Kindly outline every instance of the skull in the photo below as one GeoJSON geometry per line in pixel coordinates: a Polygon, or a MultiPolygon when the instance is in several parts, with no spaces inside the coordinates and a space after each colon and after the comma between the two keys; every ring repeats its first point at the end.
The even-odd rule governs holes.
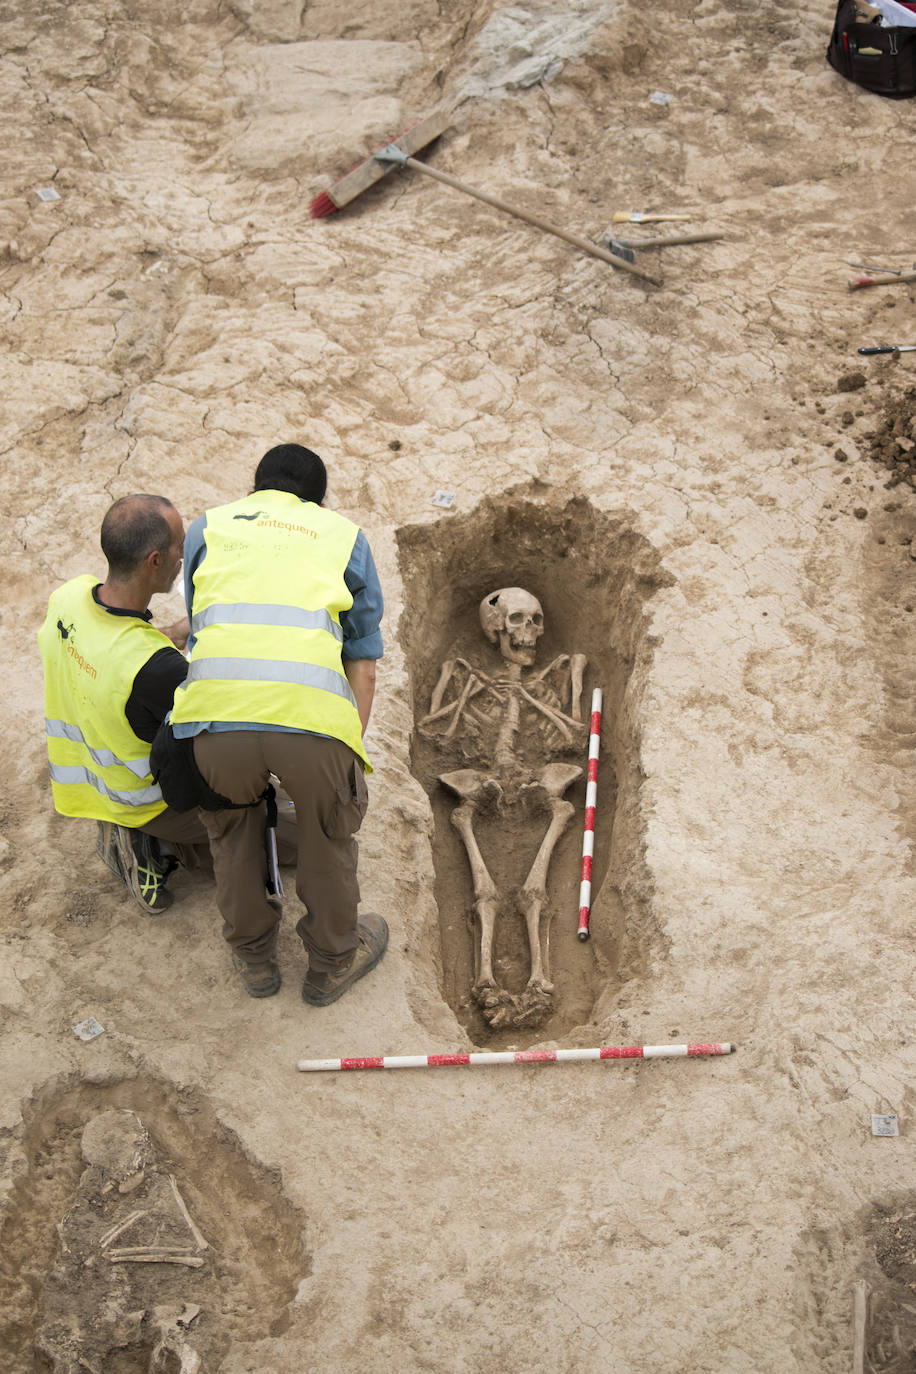
{"type": "Polygon", "coordinates": [[[544,630],[543,610],[537,599],[522,588],[512,587],[492,592],[481,601],[479,614],[483,631],[492,644],[498,644],[503,657],[509,662],[529,666],[534,665],[537,649],[537,642],[544,630]]]}

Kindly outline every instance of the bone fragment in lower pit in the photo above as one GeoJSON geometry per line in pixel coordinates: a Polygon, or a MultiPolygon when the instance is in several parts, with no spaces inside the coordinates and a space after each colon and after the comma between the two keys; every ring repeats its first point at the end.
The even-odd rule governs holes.
{"type": "Polygon", "coordinates": [[[131,1275],[135,1266],[149,1266],[164,1275],[154,1286],[172,1292],[164,1272],[173,1266],[195,1272],[207,1263],[199,1253],[209,1246],[191,1217],[174,1177],[163,1166],[156,1148],[137,1113],[126,1109],[98,1113],[84,1126],[81,1142],[83,1168],[77,1197],[58,1227],[60,1250],[44,1291],[44,1318],[36,1333],[36,1348],[54,1374],[81,1374],[83,1370],[109,1368],[129,1350],[140,1351],[150,1373],[199,1374],[201,1357],[188,1341],[188,1328],[201,1309],[195,1304],[162,1302],[151,1307],[137,1300],[141,1296],[131,1275]],[[73,1293],[79,1290],[82,1313],[74,1309],[73,1293]],[[140,1204],[124,1201],[127,1193],[140,1204]]]}

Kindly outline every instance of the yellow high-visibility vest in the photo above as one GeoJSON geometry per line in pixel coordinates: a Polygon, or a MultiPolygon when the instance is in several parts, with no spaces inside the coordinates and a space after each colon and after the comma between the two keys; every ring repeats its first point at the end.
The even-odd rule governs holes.
{"type": "Polygon", "coordinates": [[[155,652],[173,645],[165,635],[140,617],[112,615],[96,603],[91,592],[99,579],[86,575],[73,579],[52,593],[38,640],[44,671],[46,729],[53,799],[56,810],[66,816],[91,818],[134,827],[141,826],[165,810],[166,804],[150,773],[150,745],[135,734],[124,714],[135,676],[155,652]]]}
{"type": "Polygon", "coordinates": [[[360,529],[344,517],[284,491],[258,491],[236,502],[207,511],[204,533],[205,551],[194,573],[190,631],[194,638],[187,680],[176,692],[172,723],[243,722],[274,725],[332,736],[344,742],[370,767],[363,743],[358,709],[342,665],[340,614],[353,604],[343,577],[360,529]]]}

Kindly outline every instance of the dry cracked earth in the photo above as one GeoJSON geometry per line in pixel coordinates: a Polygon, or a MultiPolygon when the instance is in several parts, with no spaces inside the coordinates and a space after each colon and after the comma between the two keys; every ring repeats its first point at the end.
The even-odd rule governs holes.
{"type": "MultiPolygon", "coordinates": [[[[913,270],[913,101],[884,101],[840,79],[824,62],[833,7],[733,0],[556,0],[351,3],[347,0],[6,2],[0,9],[0,91],[6,136],[0,191],[2,642],[8,677],[0,835],[0,1343],[7,1374],[303,1374],[312,1370],[530,1374],[888,1374],[916,1370],[916,1197],[913,1180],[916,503],[916,352],[862,357],[858,347],[916,343],[913,282],[850,291],[861,264],[913,270]],[[244,493],[264,449],[287,439],[309,444],[329,463],[332,504],[366,529],[384,582],[386,652],[367,744],[375,766],[360,847],[363,904],[389,916],[393,942],[379,969],[330,1009],[303,1005],[295,896],[286,898],[280,995],[261,1005],[243,997],[205,877],[179,873],[169,914],[145,918],[94,854],[94,826],[52,813],[35,634],[54,585],[102,567],[97,529],[110,501],[133,490],[167,494],[186,518],[244,493]],[[495,698],[447,742],[421,730],[445,665],[462,658],[482,681],[499,662],[476,621],[480,598],[511,585],[539,598],[546,623],[538,661],[584,656],[584,696],[604,690],[591,940],[575,939],[585,784],[575,780],[547,886],[555,994],[538,1024],[493,1024],[473,995],[475,896],[442,772],[475,765],[500,714],[495,698]],[[402,131],[438,111],[448,127],[419,157],[438,170],[595,244],[624,235],[656,285],[416,171],[395,171],[326,219],[311,219],[310,202],[402,131]],[[305,1075],[301,1058],[732,1041],[730,1056],[305,1075]],[[680,233],[719,237],[659,249],[640,242],[680,233]],[[635,211],[683,217],[637,224],[612,217],[635,211]],[[84,1041],[72,1029],[92,1016],[104,1030],[84,1041]]],[[[521,997],[531,960],[519,903],[551,809],[505,789],[477,814],[479,843],[500,896],[494,967],[503,988],[521,997]]],[[[536,711],[518,733],[519,768],[569,758],[536,711]]],[[[152,603],[160,625],[182,613],[178,591],[152,603]]]]}

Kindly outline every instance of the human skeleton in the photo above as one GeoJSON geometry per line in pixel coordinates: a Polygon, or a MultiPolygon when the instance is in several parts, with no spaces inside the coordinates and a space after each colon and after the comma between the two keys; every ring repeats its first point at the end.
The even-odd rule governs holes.
{"type": "Polygon", "coordinates": [[[201,1359],[188,1335],[202,1308],[190,1301],[137,1303],[139,1295],[162,1286],[166,1265],[190,1270],[204,1267],[209,1246],[189,1214],[174,1177],[160,1160],[145,1127],[133,1111],[107,1111],[89,1120],[82,1137],[83,1171],[77,1196],[57,1228],[59,1239],[57,1258],[45,1284],[42,1319],[34,1342],[52,1374],[104,1374],[104,1370],[126,1367],[126,1349],[137,1352],[129,1367],[148,1374],[201,1374],[201,1359]],[[74,1293],[81,1293],[84,1318],[74,1303],[74,1293]]]}
{"type": "Polygon", "coordinates": [[[502,671],[488,674],[460,657],[444,661],[420,733],[444,745],[458,740],[465,756],[482,765],[439,774],[439,781],[460,800],[450,818],[466,849],[472,877],[476,920],[473,996],[491,1027],[538,1025],[550,1013],[554,988],[549,973],[549,912],[547,908],[547,875],[553,852],[576,808],[563,795],[582,774],[582,767],[561,761],[543,762],[545,756],[581,751],[589,727],[580,718],[585,655],[560,655],[541,671],[533,672],[538,642],[544,631],[544,615],[538,599],[520,587],[492,591],[480,604],[480,622],[486,638],[498,648],[503,660],[502,671]],[[474,830],[475,817],[495,804],[538,798],[545,803],[551,819],[517,898],[527,928],[531,973],[522,995],[514,995],[498,985],[493,968],[494,933],[501,906],[499,891],[484,862],[474,830]],[[524,762],[527,720],[534,724],[538,761],[535,767],[524,762]]]}

